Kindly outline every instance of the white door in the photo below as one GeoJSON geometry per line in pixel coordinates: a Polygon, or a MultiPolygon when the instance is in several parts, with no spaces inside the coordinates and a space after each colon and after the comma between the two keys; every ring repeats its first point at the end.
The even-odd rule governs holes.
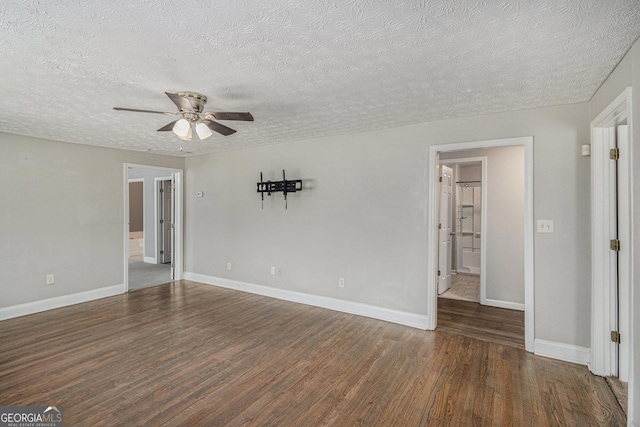
{"type": "Polygon", "coordinates": [[[160,263],[171,263],[172,259],[173,233],[173,204],[172,185],[171,180],[165,180],[160,183],[160,213],[159,217],[160,241],[160,263]]]}
{"type": "MultiPolygon", "coordinates": [[[[612,329],[619,331],[621,337],[629,337],[631,333],[630,326],[630,313],[629,309],[630,291],[628,284],[629,282],[626,276],[626,268],[620,269],[621,261],[619,252],[615,252],[617,269],[616,267],[615,282],[611,284],[615,289],[615,293],[617,297],[615,301],[615,311],[617,315],[612,329]]],[[[621,214],[629,210],[628,200],[618,197],[619,193],[628,194],[628,183],[623,182],[619,179],[620,173],[618,162],[616,160],[615,165],[615,207],[616,211],[615,224],[611,231],[613,238],[624,240],[625,236],[621,236],[619,232],[621,214]]],[[[617,366],[618,370],[617,375],[620,380],[628,383],[629,377],[630,354],[629,339],[621,339],[617,347],[617,366]]],[[[628,125],[618,125],[616,128],[616,146],[620,151],[620,155],[624,156],[628,155],[628,125]]],[[[620,243],[623,245],[628,246],[628,241],[620,243]]],[[[623,247],[620,249],[628,251],[628,247],[623,247]]],[[[613,375],[617,374],[614,369],[613,375]]]]}
{"type": "Polygon", "coordinates": [[[438,265],[439,274],[438,279],[438,294],[441,294],[451,287],[451,234],[452,228],[451,221],[453,172],[452,168],[445,166],[441,166],[440,199],[439,226],[439,247],[438,256],[439,260],[438,265]]]}

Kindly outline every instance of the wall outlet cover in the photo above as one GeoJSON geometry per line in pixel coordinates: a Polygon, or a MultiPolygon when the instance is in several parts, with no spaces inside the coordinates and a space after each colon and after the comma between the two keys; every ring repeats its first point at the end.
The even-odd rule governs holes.
{"type": "Polygon", "coordinates": [[[537,232],[540,233],[554,233],[554,221],[552,220],[537,220],[537,232]]]}

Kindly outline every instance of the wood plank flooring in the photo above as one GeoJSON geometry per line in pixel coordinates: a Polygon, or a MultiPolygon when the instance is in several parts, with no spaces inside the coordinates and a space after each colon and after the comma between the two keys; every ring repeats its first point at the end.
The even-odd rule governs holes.
{"type": "Polygon", "coordinates": [[[551,426],[626,425],[626,421],[604,379],[590,374],[586,367],[534,356],[517,347],[479,340],[447,332],[429,332],[380,321],[195,283],[181,281],[60,309],[0,322],[0,405],[62,405],[66,426],[128,425],[243,426],[365,426],[512,425],[551,426]]]}
{"type": "Polygon", "coordinates": [[[466,301],[438,298],[437,330],[450,332],[469,337],[524,348],[524,312],[520,311],[480,305],[479,303],[466,301]]]}

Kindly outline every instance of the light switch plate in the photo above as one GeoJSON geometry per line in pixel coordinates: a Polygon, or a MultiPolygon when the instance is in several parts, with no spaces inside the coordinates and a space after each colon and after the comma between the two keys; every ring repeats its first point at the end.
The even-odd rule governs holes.
{"type": "Polygon", "coordinates": [[[554,221],[552,220],[537,220],[537,232],[540,233],[554,233],[554,221]]]}

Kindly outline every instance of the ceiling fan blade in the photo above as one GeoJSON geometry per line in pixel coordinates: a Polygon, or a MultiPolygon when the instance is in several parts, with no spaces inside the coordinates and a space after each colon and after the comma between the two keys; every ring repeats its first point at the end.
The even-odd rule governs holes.
{"type": "Polygon", "coordinates": [[[174,126],[177,122],[179,120],[176,120],[166,125],[159,129],[157,130],[160,131],[172,131],[174,126]]]}
{"type": "Polygon", "coordinates": [[[196,108],[192,105],[188,98],[179,95],[175,93],[164,92],[175,104],[181,112],[196,112],[196,108]]]}
{"type": "Polygon", "coordinates": [[[113,107],[114,110],[123,111],[139,112],[148,113],[152,113],[168,115],[173,116],[179,114],[179,113],[166,112],[150,110],[138,109],[127,108],[117,107],[113,107]]]}
{"type": "Polygon", "coordinates": [[[209,115],[218,120],[227,120],[248,121],[254,121],[254,117],[248,112],[208,112],[204,115],[209,115]]]}
{"type": "Polygon", "coordinates": [[[209,120],[205,120],[204,123],[212,130],[225,136],[226,136],[230,135],[236,132],[235,130],[221,124],[214,121],[209,120]]]}

